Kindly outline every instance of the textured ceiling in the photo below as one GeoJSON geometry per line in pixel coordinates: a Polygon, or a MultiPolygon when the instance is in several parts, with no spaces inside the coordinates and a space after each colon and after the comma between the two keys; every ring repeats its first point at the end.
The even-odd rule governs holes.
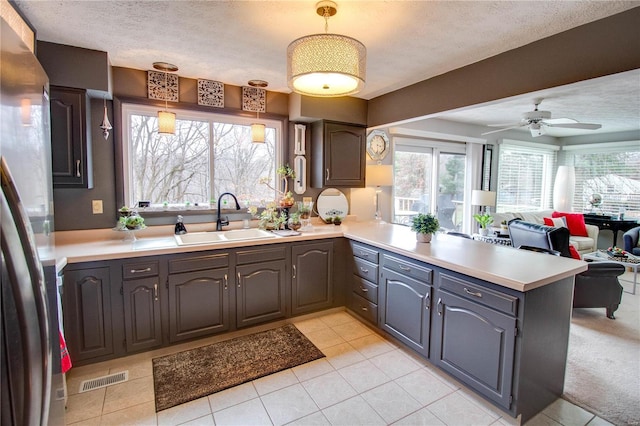
{"type": "MultiPolygon", "coordinates": [[[[305,35],[324,32],[324,20],[315,13],[315,1],[74,1],[64,0],[50,1],[16,0],[16,4],[37,30],[37,39],[109,52],[112,65],[140,69],[151,69],[153,61],[165,61],[179,65],[179,76],[215,80],[242,87],[250,78],[269,81],[269,90],[289,92],[286,82],[286,48],[291,41],[305,35]]],[[[329,20],[329,31],[355,37],[367,46],[367,75],[365,88],[356,97],[369,99],[578,26],[639,6],[639,1],[355,1],[338,0],[338,14],[329,20]]],[[[520,112],[531,111],[532,101],[513,106],[520,112]]],[[[545,109],[552,109],[552,100],[544,104],[545,109]]],[[[590,100],[582,105],[595,106],[590,100]]]]}

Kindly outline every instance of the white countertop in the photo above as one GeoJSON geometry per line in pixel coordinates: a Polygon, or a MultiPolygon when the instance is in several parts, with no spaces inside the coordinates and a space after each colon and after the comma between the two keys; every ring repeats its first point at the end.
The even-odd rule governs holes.
{"type": "MultiPolygon", "coordinates": [[[[303,232],[300,236],[280,237],[263,240],[223,242],[178,247],[173,236],[173,226],[155,226],[136,232],[137,242],[124,241],[124,233],[106,229],[83,231],[65,231],[55,233],[55,255],[57,268],[61,271],[65,264],[210,250],[342,237],[379,247],[421,261],[435,265],[519,291],[527,291],[587,270],[587,262],[520,250],[437,233],[430,243],[416,243],[415,235],[408,227],[374,222],[344,222],[341,226],[315,224],[313,232],[303,232]]],[[[192,232],[199,230],[193,225],[188,228],[192,232]]]]}

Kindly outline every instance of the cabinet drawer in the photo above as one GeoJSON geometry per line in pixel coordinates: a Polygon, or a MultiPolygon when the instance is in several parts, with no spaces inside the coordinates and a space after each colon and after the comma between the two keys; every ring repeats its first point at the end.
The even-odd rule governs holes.
{"type": "Polygon", "coordinates": [[[384,254],[382,258],[382,266],[389,269],[422,282],[429,284],[432,282],[433,270],[427,267],[405,259],[384,254]]]}
{"type": "Polygon", "coordinates": [[[351,295],[351,301],[349,306],[351,310],[371,322],[377,324],[378,309],[377,305],[353,293],[351,295]]]}
{"type": "Polygon", "coordinates": [[[379,254],[377,250],[359,243],[351,242],[352,251],[354,256],[367,260],[376,264],[378,263],[378,258],[379,254]]]}
{"type": "Polygon", "coordinates": [[[476,302],[505,313],[515,316],[517,315],[518,299],[517,297],[497,292],[444,273],[440,273],[440,283],[439,287],[464,298],[476,302]]]}
{"type": "Polygon", "coordinates": [[[159,266],[158,261],[146,261],[148,262],[131,263],[127,263],[123,264],[122,269],[123,279],[127,279],[147,277],[154,276],[158,275],[159,271],[159,266]]]}
{"type": "Polygon", "coordinates": [[[283,247],[257,249],[243,250],[237,252],[236,262],[239,265],[250,263],[266,262],[268,261],[285,259],[286,255],[286,247],[282,246],[283,247]]]}
{"type": "Polygon", "coordinates": [[[191,257],[180,259],[169,260],[169,272],[170,274],[195,271],[200,270],[221,268],[228,267],[229,261],[229,257],[228,253],[222,253],[218,254],[215,254],[191,257]]]}
{"type": "Polygon", "coordinates": [[[378,282],[378,267],[377,265],[362,259],[354,257],[354,273],[359,276],[375,284],[379,283],[378,282]]]}
{"type": "Polygon", "coordinates": [[[372,302],[377,304],[378,300],[378,286],[373,283],[362,278],[354,275],[352,281],[352,292],[372,302]]]}

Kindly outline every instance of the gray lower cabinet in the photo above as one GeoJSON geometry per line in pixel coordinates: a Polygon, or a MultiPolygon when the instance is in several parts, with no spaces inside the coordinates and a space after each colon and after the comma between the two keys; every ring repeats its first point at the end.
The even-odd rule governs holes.
{"type": "Polygon", "coordinates": [[[291,313],[295,315],[331,307],[333,303],[333,242],[325,242],[294,244],[291,248],[292,270],[292,283],[291,296],[292,304],[291,313]]]}
{"type": "Polygon", "coordinates": [[[375,324],[378,324],[378,302],[379,298],[378,293],[378,265],[379,253],[377,249],[360,243],[352,242],[350,244],[353,257],[353,274],[347,276],[351,281],[351,290],[349,293],[349,308],[363,318],[375,324]]]}
{"type": "Polygon", "coordinates": [[[408,346],[425,356],[429,356],[429,343],[431,312],[431,298],[432,288],[430,284],[432,279],[433,270],[403,258],[383,254],[380,284],[379,324],[381,328],[408,346]]]}
{"type": "Polygon", "coordinates": [[[123,282],[123,294],[126,347],[127,352],[133,352],[155,348],[162,345],[162,332],[161,313],[159,293],[159,277],[153,277],[134,280],[128,280],[123,282]]]}
{"type": "Polygon", "coordinates": [[[64,315],[64,328],[71,358],[74,362],[112,355],[114,351],[114,344],[112,320],[112,308],[110,286],[110,268],[106,266],[87,269],[66,270],[64,274],[64,293],[63,297],[64,315]]]}
{"type": "Polygon", "coordinates": [[[193,338],[206,336],[225,331],[230,329],[229,290],[229,253],[215,253],[195,256],[176,257],[169,260],[169,275],[167,283],[168,291],[169,319],[169,341],[172,343],[193,338]]]}
{"type": "Polygon", "coordinates": [[[283,244],[274,248],[269,248],[245,250],[241,250],[236,253],[236,326],[240,328],[286,317],[287,313],[286,304],[286,248],[283,244]]]}
{"type": "Polygon", "coordinates": [[[516,335],[517,297],[503,294],[476,285],[461,278],[441,273],[434,318],[431,360],[437,365],[500,406],[508,410],[511,408],[516,335]]]}

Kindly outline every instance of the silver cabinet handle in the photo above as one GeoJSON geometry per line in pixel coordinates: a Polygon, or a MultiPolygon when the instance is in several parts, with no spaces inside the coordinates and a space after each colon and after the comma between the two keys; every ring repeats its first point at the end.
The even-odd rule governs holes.
{"type": "Polygon", "coordinates": [[[440,297],[438,300],[437,307],[437,311],[439,316],[443,315],[442,314],[442,301],[440,297]]]}
{"type": "Polygon", "coordinates": [[[328,181],[330,178],[330,172],[328,167],[326,170],[326,180],[328,181]]]}
{"type": "Polygon", "coordinates": [[[364,311],[368,311],[368,308],[366,307],[361,307],[361,310],[364,311]]]}
{"type": "Polygon", "coordinates": [[[148,272],[152,271],[151,270],[151,268],[149,267],[142,269],[131,269],[130,272],[132,274],[148,272]]]}
{"type": "Polygon", "coordinates": [[[403,271],[407,272],[411,271],[411,268],[406,266],[400,265],[399,264],[399,268],[403,271]]]}
{"type": "Polygon", "coordinates": [[[360,290],[365,293],[369,292],[368,291],[368,289],[363,287],[360,287],[360,290]]]}
{"type": "Polygon", "coordinates": [[[369,256],[369,254],[361,251],[360,254],[363,257],[368,258],[369,256]]]}
{"type": "Polygon", "coordinates": [[[154,300],[157,301],[158,301],[158,284],[156,284],[158,283],[154,284],[154,300]]]}
{"type": "Polygon", "coordinates": [[[479,298],[482,298],[482,293],[478,292],[473,292],[469,290],[466,288],[464,288],[465,293],[479,298]]]}
{"type": "Polygon", "coordinates": [[[228,288],[228,275],[226,274],[224,274],[224,290],[227,290],[228,288]]]}
{"type": "Polygon", "coordinates": [[[292,267],[293,274],[292,278],[294,279],[296,278],[297,270],[296,272],[296,267],[294,264],[292,267]]]}
{"type": "Polygon", "coordinates": [[[425,296],[425,309],[428,310],[430,309],[430,295],[428,292],[425,296]]]}
{"type": "Polygon", "coordinates": [[[237,278],[238,282],[237,283],[237,287],[240,288],[241,286],[241,275],[239,271],[237,274],[237,278]]]}
{"type": "Polygon", "coordinates": [[[369,270],[361,267],[362,268],[360,268],[363,273],[368,274],[369,272],[369,270]]]}
{"type": "Polygon", "coordinates": [[[76,163],[76,177],[81,177],[80,167],[81,163],[81,160],[77,160],[76,163]]]}

